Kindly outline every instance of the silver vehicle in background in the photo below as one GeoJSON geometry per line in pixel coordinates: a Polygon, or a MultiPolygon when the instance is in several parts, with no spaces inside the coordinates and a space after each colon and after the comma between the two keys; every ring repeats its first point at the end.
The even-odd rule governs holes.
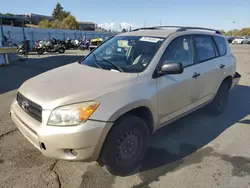
{"type": "Polygon", "coordinates": [[[250,37],[236,37],[232,42],[232,44],[250,44],[250,37]]]}

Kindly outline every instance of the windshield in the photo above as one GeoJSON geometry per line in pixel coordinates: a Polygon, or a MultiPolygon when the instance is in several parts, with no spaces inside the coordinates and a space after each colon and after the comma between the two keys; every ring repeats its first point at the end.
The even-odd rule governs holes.
{"type": "Polygon", "coordinates": [[[85,58],[82,60],[81,64],[90,66],[92,67],[115,71],[124,72],[136,73],[141,72],[146,69],[146,68],[151,61],[154,56],[164,40],[164,38],[157,37],[127,36],[116,36],[104,43],[95,50],[85,58]]]}

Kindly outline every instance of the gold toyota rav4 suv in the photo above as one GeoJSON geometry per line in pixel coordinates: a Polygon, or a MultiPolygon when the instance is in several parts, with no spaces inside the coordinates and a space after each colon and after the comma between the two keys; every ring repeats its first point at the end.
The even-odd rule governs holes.
{"type": "Polygon", "coordinates": [[[225,110],[228,100],[229,92],[237,83],[241,77],[236,71],[236,63],[226,39],[218,31],[204,28],[168,26],[169,27],[154,27],[137,29],[131,32],[123,33],[113,37],[102,44],[78,62],[48,71],[28,80],[20,87],[11,107],[11,117],[21,132],[43,155],[59,159],[70,160],[99,161],[110,173],[118,175],[126,175],[135,169],[140,162],[147,148],[151,135],[158,129],[181,117],[194,111],[206,105],[209,110],[216,115],[220,114],[225,110]]]}

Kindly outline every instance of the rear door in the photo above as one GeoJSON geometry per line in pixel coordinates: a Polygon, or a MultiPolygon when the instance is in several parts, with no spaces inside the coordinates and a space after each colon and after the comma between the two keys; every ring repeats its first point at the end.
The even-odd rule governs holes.
{"type": "Polygon", "coordinates": [[[218,78],[218,85],[220,85],[225,78],[226,75],[233,75],[235,71],[235,59],[232,54],[230,48],[229,46],[228,48],[227,40],[222,36],[213,36],[214,41],[217,49],[218,53],[217,61],[219,61],[219,65],[218,66],[220,69],[220,78],[218,78]]]}
{"type": "Polygon", "coordinates": [[[196,68],[196,72],[200,75],[197,79],[197,90],[196,90],[199,100],[201,104],[207,102],[212,99],[215,94],[218,83],[220,83],[221,75],[221,70],[222,62],[215,43],[212,35],[194,35],[194,43],[196,55],[196,61],[197,63],[196,68]]]}

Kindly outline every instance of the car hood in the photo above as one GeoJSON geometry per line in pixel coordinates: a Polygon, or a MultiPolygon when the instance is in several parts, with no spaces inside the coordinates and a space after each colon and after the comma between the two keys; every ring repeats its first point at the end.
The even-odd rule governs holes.
{"type": "Polygon", "coordinates": [[[116,72],[95,68],[89,67],[78,63],[74,63],[69,65],[64,66],[49,71],[32,78],[23,83],[19,90],[20,93],[30,100],[42,106],[43,109],[53,109],[56,107],[64,105],[92,100],[114,91],[124,88],[135,83],[137,78],[138,74],[134,73],[126,73],[116,72]]]}

